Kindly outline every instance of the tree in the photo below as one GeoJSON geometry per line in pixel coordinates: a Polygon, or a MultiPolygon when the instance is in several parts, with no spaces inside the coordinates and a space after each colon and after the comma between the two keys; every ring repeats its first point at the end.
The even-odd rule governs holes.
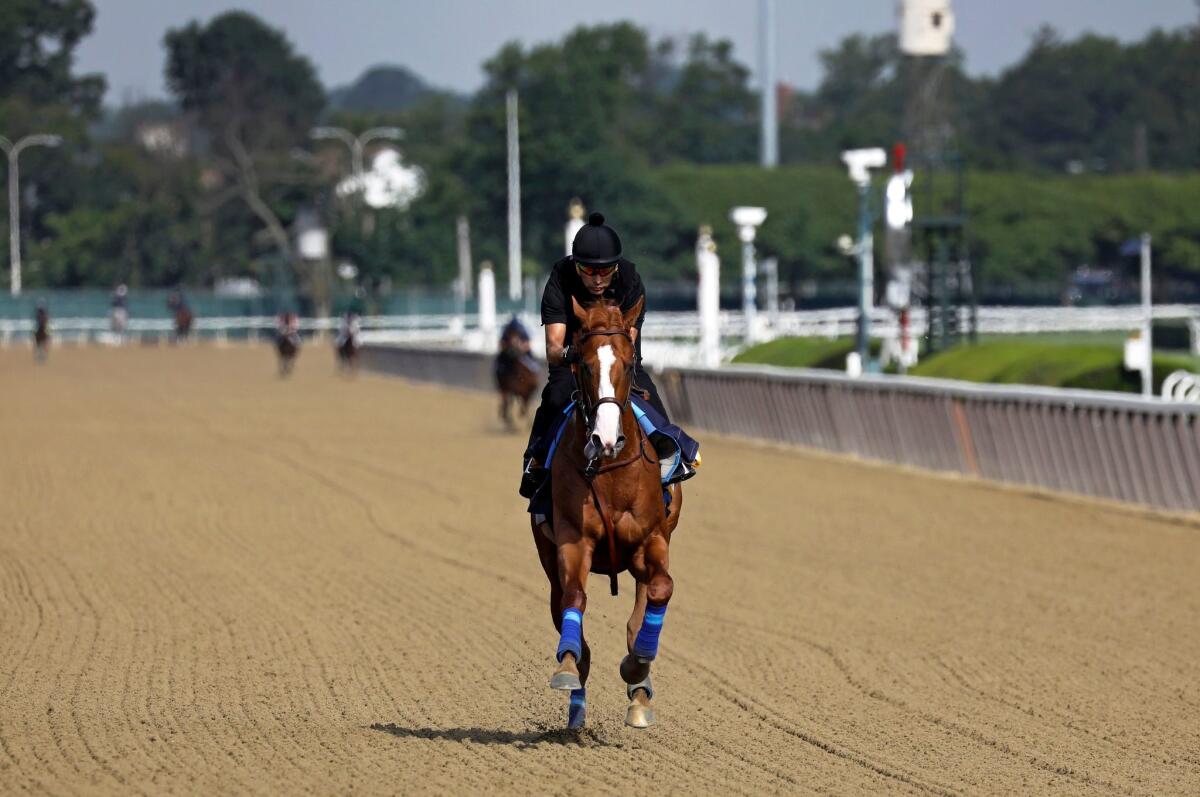
{"type": "MultiPolygon", "coordinates": [[[[712,41],[702,33],[690,38],[686,60],[674,75],[675,79],[656,102],[654,132],[647,141],[650,156],[655,162],[686,161],[701,163],[752,162],[757,156],[757,98],[747,85],[749,70],[732,58],[732,42],[725,40],[712,41]]],[[[669,51],[661,48],[656,52],[659,59],[669,55],[669,51]]]]}
{"type": "MultiPolygon", "coordinates": [[[[307,134],[324,106],[325,97],[310,61],[294,52],[286,37],[248,13],[232,12],[218,16],[205,25],[195,22],[166,33],[168,85],[184,109],[208,137],[213,165],[233,186],[220,186],[213,206],[219,206],[221,198],[236,192],[266,229],[280,256],[295,267],[296,261],[283,221],[296,209],[289,206],[288,187],[304,180],[299,165],[289,156],[293,147],[307,140],[307,134]]],[[[310,290],[318,293],[319,282],[310,274],[310,290]]]]}
{"type": "Polygon", "coordinates": [[[653,132],[654,73],[652,51],[645,32],[629,23],[576,28],[560,43],[537,46],[526,53],[517,43],[509,44],[484,65],[489,79],[475,98],[467,123],[469,145],[457,153],[457,175],[473,196],[472,230],[478,233],[480,256],[504,262],[506,203],[505,94],[510,87],[519,90],[522,164],[523,239],[526,252],[546,270],[563,252],[563,227],[569,198],[580,196],[589,208],[601,209],[625,236],[630,254],[645,268],[661,267],[668,253],[681,251],[686,235],[674,204],[647,174],[648,160],[642,144],[653,132]]]}
{"type": "Polygon", "coordinates": [[[88,116],[96,115],[105,87],[104,79],[100,75],[72,76],[71,71],[75,47],[92,29],[95,11],[89,0],[6,0],[0,7],[0,90],[5,100],[19,98],[34,106],[64,106],[88,116]]]}

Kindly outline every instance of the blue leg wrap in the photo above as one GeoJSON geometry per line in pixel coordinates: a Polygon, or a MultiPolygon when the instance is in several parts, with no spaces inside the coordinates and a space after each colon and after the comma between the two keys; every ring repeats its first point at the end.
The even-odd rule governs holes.
{"type": "Polygon", "coordinates": [[[568,728],[575,729],[581,728],[585,726],[586,706],[586,688],[571,690],[568,714],[568,728]]]}
{"type": "Polygon", "coordinates": [[[565,654],[569,652],[575,655],[577,663],[582,657],[582,622],[583,616],[581,611],[574,608],[563,610],[560,641],[557,651],[557,660],[561,662],[565,654]]]}
{"type": "Polygon", "coordinates": [[[659,606],[649,604],[646,608],[644,619],[634,643],[634,655],[642,659],[653,660],[657,654],[660,635],[667,608],[666,604],[659,606]]]}

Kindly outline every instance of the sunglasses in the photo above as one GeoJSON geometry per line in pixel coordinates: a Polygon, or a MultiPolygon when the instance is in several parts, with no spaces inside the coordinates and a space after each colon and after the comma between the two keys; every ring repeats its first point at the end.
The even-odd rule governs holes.
{"type": "Polygon", "coordinates": [[[590,277],[602,277],[614,273],[617,269],[617,264],[597,266],[592,266],[581,264],[576,262],[576,268],[579,274],[590,277]]]}

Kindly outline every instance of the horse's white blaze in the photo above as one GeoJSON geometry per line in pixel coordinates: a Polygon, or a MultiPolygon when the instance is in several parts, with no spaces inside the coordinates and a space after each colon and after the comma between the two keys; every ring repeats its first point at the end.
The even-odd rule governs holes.
{"type": "MultiPolygon", "coordinates": [[[[601,444],[606,450],[615,446],[620,429],[620,410],[617,405],[610,403],[603,403],[597,409],[594,432],[599,436],[601,444]]],[[[616,358],[611,345],[604,345],[598,349],[599,365],[599,398],[615,398],[615,390],[612,380],[612,371],[616,358]]]]}

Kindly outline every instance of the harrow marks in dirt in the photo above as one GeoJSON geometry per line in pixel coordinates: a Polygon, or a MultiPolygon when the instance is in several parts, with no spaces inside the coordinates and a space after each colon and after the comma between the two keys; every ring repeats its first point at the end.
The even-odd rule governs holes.
{"type": "Polygon", "coordinates": [[[677,590],[655,671],[657,726],[643,733],[624,728],[625,690],[617,672],[632,589],[615,600],[593,579],[586,626],[595,657],[585,732],[565,732],[566,698],[545,688],[556,640],[546,602],[547,590],[515,489],[522,438],[500,430],[492,399],[370,376],[348,383],[317,357],[301,362],[291,381],[277,380],[271,349],[198,347],[163,350],[64,349],[37,368],[24,351],[0,351],[0,761],[0,792],[106,793],[221,792],[627,792],[635,788],[703,792],[1195,794],[1200,787],[1200,526],[708,437],[703,474],[689,484],[686,512],[671,551],[677,590]]]}

